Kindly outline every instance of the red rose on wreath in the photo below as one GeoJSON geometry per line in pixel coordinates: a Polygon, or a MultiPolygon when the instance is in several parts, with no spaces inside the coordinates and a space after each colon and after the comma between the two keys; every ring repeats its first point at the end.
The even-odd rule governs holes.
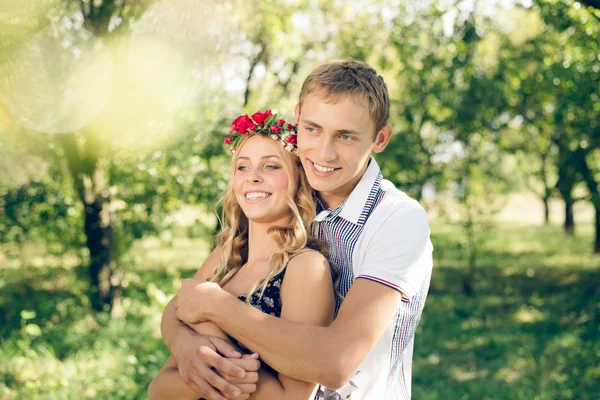
{"type": "Polygon", "coordinates": [[[224,140],[224,144],[229,145],[233,142],[233,139],[230,137],[226,137],[224,140]]]}
{"type": "Polygon", "coordinates": [[[292,145],[297,143],[297,137],[296,135],[293,135],[289,136],[286,140],[286,142],[292,144],[292,145]]]}
{"type": "Polygon", "coordinates": [[[247,114],[240,116],[237,118],[232,122],[232,126],[233,130],[237,131],[241,134],[246,134],[249,128],[253,125],[254,125],[252,121],[249,116],[247,114]]]}
{"type": "Polygon", "coordinates": [[[281,128],[285,123],[286,122],[285,119],[279,119],[277,122],[277,123],[281,128]]]}
{"type": "Polygon", "coordinates": [[[271,110],[269,109],[264,112],[258,111],[252,115],[252,120],[253,120],[257,123],[263,125],[265,121],[271,114],[271,110]]]}
{"type": "Polygon", "coordinates": [[[271,132],[276,133],[281,133],[282,129],[278,126],[272,126],[271,128],[271,132]]]}
{"type": "Polygon", "coordinates": [[[292,130],[293,129],[293,125],[291,124],[287,124],[287,128],[288,130],[292,130]]]}

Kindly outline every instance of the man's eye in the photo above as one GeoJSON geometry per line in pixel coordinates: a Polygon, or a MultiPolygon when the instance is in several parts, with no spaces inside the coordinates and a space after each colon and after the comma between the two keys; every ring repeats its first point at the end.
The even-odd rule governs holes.
{"type": "Polygon", "coordinates": [[[352,137],[348,135],[342,135],[339,137],[341,137],[343,141],[347,141],[352,140],[352,137]]]}
{"type": "Polygon", "coordinates": [[[312,127],[307,127],[306,130],[311,133],[315,133],[316,131],[316,129],[312,127]]]}

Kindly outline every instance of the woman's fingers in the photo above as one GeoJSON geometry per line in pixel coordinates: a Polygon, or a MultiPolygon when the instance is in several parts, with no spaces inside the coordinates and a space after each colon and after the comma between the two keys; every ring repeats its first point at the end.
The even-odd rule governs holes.
{"type": "Polygon", "coordinates": [[[245,371],[250,372],[255,372],[259,370],[260,368],[260,362],[258,359],[252,358],[244,358],[240,359],[228,359],[230,362],[244,369],[245,371]]]}
{"type": "Polygon", "coordinates": [[[242,384],[255,384],[258,382],[259,378],[258,372],[247,372],[244,378],[233,376],[226,374],[221,374],[222,377],[231,383],[234,384],[242,390],[243,393],[247,391],[242,388],[242,384]]]}

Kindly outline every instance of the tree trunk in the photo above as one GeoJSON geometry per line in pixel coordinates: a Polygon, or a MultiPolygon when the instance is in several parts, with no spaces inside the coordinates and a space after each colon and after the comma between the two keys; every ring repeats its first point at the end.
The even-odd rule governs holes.
{"type": "Polygon", "coordinates": [[[577,151],[580,161],[579,165],[582,176],[585,181],[591,196],[591,200],[595,210],[595,230],[594,253],[596,254],[600,253],[600,194],[597,181],[596,180],[594,172],[590,168],[586,158],[587,154],[581,147],[577,151]]]}
{"type": "Polygon", "coordinates": [[[569,235],[573,235],[575,228],[573,212],[573,206],[575,202],[573,195],[573,191],[574,187],[577,182],[577,170],[576,165],[579,160],[577,158],[572,152],[569,152],[565,149],[566,145],[558,141],[556,142],[559,152],[558,179],[556,185],[556,187],[562,198],[565,202],[565,215],[564,226],[565,232],[569,235]]]}
{"type": "Polygon", "coordinates": [[[545,225],[549,225],[550,219],[549,202],[549,198],[545,198],[543,199],[544,207],[544,221],[545,225]]]}
{"type": "Polygon", "coordinates": [[[97,311],[109,311],[112,307],[115,295],[115,289],[111,280],[116,266],[115,259],[113,252],[113,232],[112,219],[108,207],[108,203],[96,198],[91,204],[84,204],[84,228],[86,236],[86,244],[90,253],[90,262],[88,267],[90,282],[90,291],[89,296],[93,309],[97,311]]]}
{"type": "Polygon", "coordinates": [[[565,199],[565,215],[564,226],[565,232],[569,235],[574,235],[574,226],[575,228],[574,219],[573,208],[574,202],[573,200],[569,198],[570,199],[565,199]]]}
{"type": "Polygon", "coordinates": [[[596,254],[600,254],[600,204],[596,204],[594,205],[595,209],[595,233],[594,252],[596,254]]]}
{"type": "Polygon", "coordinates": [[[463,282],[463,290],[466,295],[473,296],[475,293],[476,266],[477,254],[477,250],[476,245],[470,243],[469,256],[469,268],[468,273],[463,282]]]}
{"type": "Polygon", "coordinates": [[[110,207],[110,200],[107,188],[105,167],[98,155],[99,144],[95,141],[92,135],[87,136],[83,135],[80,141],[74,134],[62,136],[58,142],[62,144],[70,173],[84,210],[84,232],[86,236],[86,245],[89,251],[90,258],[88,269],[90,282],[89,297],[93,309],[98,312],[111,310],[120,293],[116,288],[117,282],[113,282],[113,277],[116,266],[116,259],[114,251],[113,219],[110,207]]]}

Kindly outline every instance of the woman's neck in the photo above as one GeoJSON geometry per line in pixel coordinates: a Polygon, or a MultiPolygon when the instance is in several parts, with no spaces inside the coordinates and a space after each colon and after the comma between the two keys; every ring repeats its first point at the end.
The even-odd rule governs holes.
{"type": "Polygon", "coordinates": [[[276,225],[279,226],[287,226],[289,222],[287,221],[282,221],[274,224],[272,223],[266,224],[249,221],[248,234],[248,258],[247,263],[250,264],[262,259],[268,259],[271,255],[281,250],[279,246],[271,236],[267,233],[269,228],[276,225]]]}

